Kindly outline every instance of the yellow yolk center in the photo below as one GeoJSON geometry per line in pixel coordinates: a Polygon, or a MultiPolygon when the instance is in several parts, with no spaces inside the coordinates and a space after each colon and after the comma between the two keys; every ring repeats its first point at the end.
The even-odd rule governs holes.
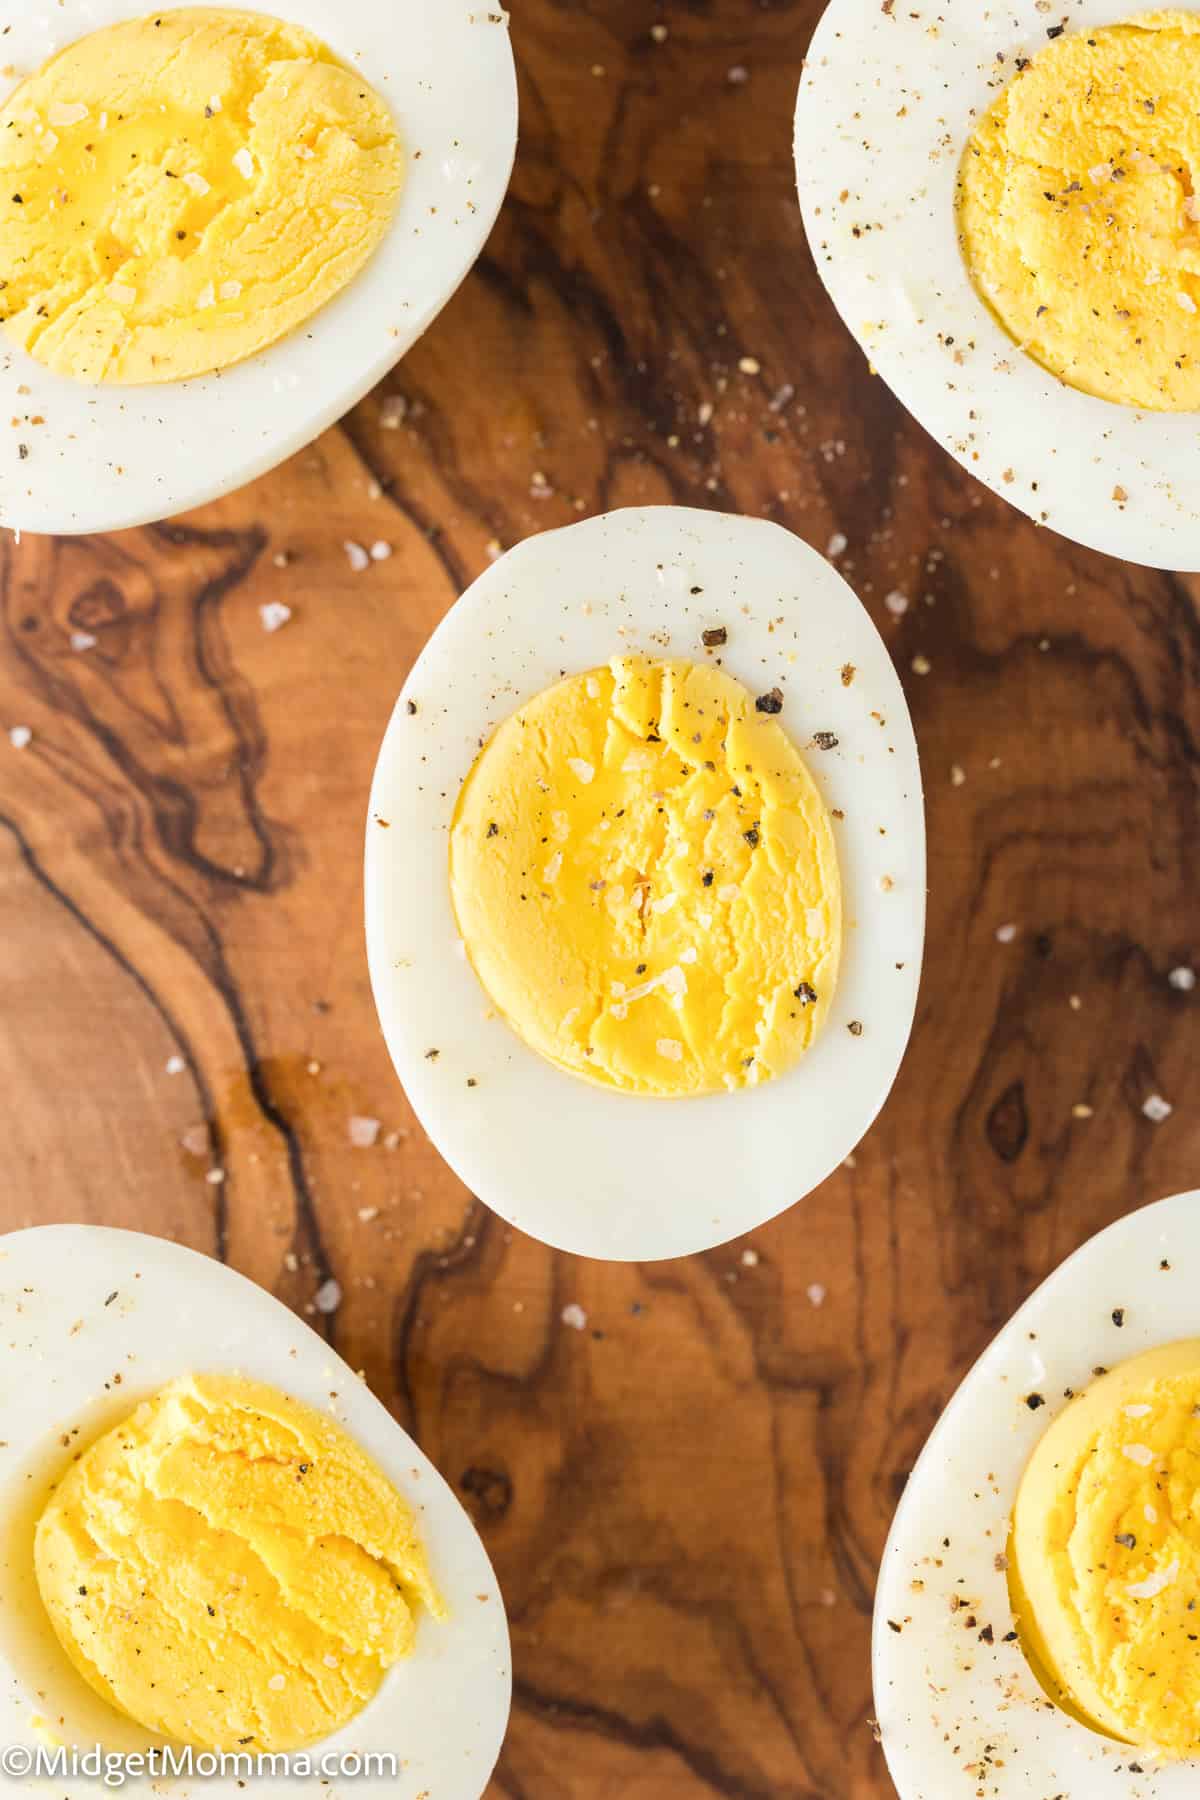
{"type": "Polygon", "coordinates": [[[284,1751],[304,1746],[338,1729],[366,1704],[388,1667],[411,1650],[419,1608],[442,1614],[409,1507],[365,1453],[334,1422],[269,1387],[236,1377],[187,1377],[165,1388],[91,1446],[58,1484],[36,1528],[35,1561],[39,1590],[56,1634],[81,1675],[111,1705],[165,1737],[205,1749],[284,1751]]]}
{"type": "Polygon", "coordinates": [[[1019,1488],[1010,1541],[1009,1586],[1024,1647],[1044,1686],[1064,1708],[1110,1737],[1173,1757],[1195,1756],[1200,1749],[1200,1341],[1188,1341],[1143,1354],[1102,1377],[1054,1422],[1034,1453],[1019,1488]]]}
{"type": "Polygon", "coordinates": [[[174,380],[223,368],[269,345],[325,304],[358,273],[384,236],[403,182],[404,157],[386,105],[367,83],[308,32],[257,13],[189,7],[111,26],[70,45],[19,87],[0,111],[0,316],[17,342],[56,372],[90,382],[142,383],[174,380]]]}
{"type": "Polygon", "coordinates": [[[632,1093],[670,1097],[739,1088],[779,1075],[811,1045],[828,1013],[836,981],[841,941],[841,892],[830,818],[803,760],[778,723],[739,684],[713,666],[621,658],[543,692],[500,727],[463,785],[451,834],[451,878],[454,907],[469,957],[498,1008],[527,1043],[563,1069],[632,1093]]]}
{"type": "Polygon", "coordinates": [[[1041,50],[1013,79],[980,122],[965,150],[959,180],[959,229],[965,260],[979,292],[1020,346],[1068,384],[1105,399],[1147,409],[1189,411],[1200,408],[1200,208],[1193,190],[1193,173],[1200,168],[1200,119],[1194,99],[1200,84],[1200,14],[1162,10],[1117,25],[1069,32],[1041,50]]]}

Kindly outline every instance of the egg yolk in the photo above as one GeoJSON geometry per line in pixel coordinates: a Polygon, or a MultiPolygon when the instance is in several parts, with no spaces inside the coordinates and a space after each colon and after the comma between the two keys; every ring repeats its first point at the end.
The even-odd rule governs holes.
{"type": "Polygon", "coordinates": [[[35,1571],[43,1603],[63,1648],[86,1681],[111,1705],[164,1737],[203,1749],[288,1752],[330,1734],[356,1714],[376,1690],[386,1669],[412,1649],[418,1610],[442,1614],[409,1507],[365,1453],[330,1419],[267,1386],[235,1376],[191,1376],[170,1384],[91,1446],[60,1480],[35,1529],[35,1571]]]}
{"type": "Polygon", "coordinates": [[[1042,1438],[1021,1481],[1010,1534],[1008,1583],[1023,1645],[1044,1687],[1063,1708],[1106,1736],[1177,1759],[1200,1753],[1200,1341],[1186,1341],[1140,1355],[1104,1376],[1067,1407],[1042,1438]]]}
{"type": "Polygon", "coordinates": [[[501,726],[478,759],[461,792],[451,832],[452,899],[468,956],[497,1007],[525,1042],[562,1069],[632,1094],[673,1097],[739,1088],[779,1075],[811,1045],[829,1012],[837,975],[841,936],[841,891],[830,817],[799,753],[772,714],[782,702],[773,694],[758,702],[716,666],[618,657],[610,665],[565,680],[534,698],[501,726]]]}
{"type": "Polygon", "coordinates": [[[307,31],[252,12],[189,7],[111,26],[73,43],[17,88],[0,112],[0,317],[17,343],[56,372],[88,382],[153,383],[195,376],[237,363],[292,330],[353,280],[383,238],[403,184],[404,157],[386,105],[364,80],[307,31]]]}
{"type": "Polygon", "coordinates": [[[1200,203],[1193,190],[1193,172],[1200,168],[1200,118],[1194,100],[1200,81],[1200,14],[1161,10],[1115,25],[1058,36],[1019,70],[971,135],[962,160],[958,193],[959,235],[968,270],[981,295],[1021,347],[1065,382],[1100,398],[1150,410],[1189,411],[1200,408],[1200,203]]]}

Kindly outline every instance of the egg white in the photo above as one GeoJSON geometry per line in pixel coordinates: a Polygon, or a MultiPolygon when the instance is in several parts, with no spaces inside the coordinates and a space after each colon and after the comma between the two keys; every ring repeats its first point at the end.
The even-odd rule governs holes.
{"type": "Polygon", "coordinates": [[[1132,0],[1056,0],[1051,11],[1038,0],[956,0],[940,8],[899,0],[885,13],[880,0],[831,0],[813,36],[800,86],[794,126],[797,178],[806,230],[817,268],[840,314],[877,371],[930,434],[968,470],[1025,513],[1077,542],[1147,566],[1200,571],[1200,415],[1144,412],[1106,402],[1068,387],[1023,352],[993,317],[968,277],[957,240],[955,185],[959,162],[974,125],[1015,71],[1016,61],[1047,47],[1047,31],[1066,22],[1068,32],[1115,23],[1147,8],[1132,0]]]}
{"type": "MultiPolygon", "coordinates": [[[[160,1239],[92,1226],[47,1226],[0,1237],[0,1336],[5,1344],[0,1477],[0,1746],[45,1744],[33,1721],[44,1718],[56,1741],[129,1752],[163,1741],[112,1711],[78,1677],[55,1641],[39,1600],[32,1570],[32,1529],[41,1500],[70,1457],[162,1385],[187,1372],[235,1372],[271,1384],[339,1421],[412,1505],[449,1616],[442,1623],[421,1619],[412,1654],[390,1670],[368,1707],[311,1753],[392,1752],[401,1764],[399,1777],[365,1777],[349,1789],[369,1800],[415,1800],[425,1792],[442,1800],[480,1800],[500,1750],[510,1707],[511,1661],[504,1606],[487,1555],[463,1508],[426,1456],[327,1344],[270,1295],[220,1263],[160,1239]]],[[[265,1775],[252,1790],[279,1797],[315,1791],[321,1783],[265,1775]]],[[[218,1800],[236,1800],[242,1790],[233,1776],[191,1787],[218,1800]]],[[[5,1775],[8,1785],[43,1792],[47,1783],[5,1775]]],[[[155,1790],[182,1798],[187,1785],[169,1778],[155,1790]]],[[[71,1781],[71,1791],[111,1792],[96,1781],[71,1781]]]]}
{"type": "Polygon", "coordinates": [[[1035,1680],[1018,1642],[1003,1641],[1015,1628],[1003,1567],[998,1567],[1023,1469],[1043,1433],[1067,1403],[1064,1391],[1083,1392],[1096,1366],[1112,1367],[1146,1350],[1195,1336],[1200,1275],[1200,1190],[1144,1207],[1092,1239],[1047,1280],[998,1335],[952,1398],[910,1477],[885,1551],[874,1608],[874,1693],[883,1747],[900,1800],[935,1800],[975,1790],[963,1773],[967,1764],[980,1763],[979,1788],[992,1800],[1048,1800],[1059,1794],[1089,1800],[1195,1800],[1197,1763],[1157,1767],[1146,1756],[1095,1733],[1055,1707],[1035,1680]],[[1031,1411],[1025,1397],[1040,1394],[1047,1404],[1031,1411]],[[990,1626],[991,1644],[978,1636],[990,1626]]]}
{"type": "MultiPolygon", "coordinates": [[[[140,524],[198,506],[257,477],[306,444],[365,395],[430,325],[477,259],[503,202],[515,154],[518,98],[506,11],[490,0],[256,0],[255,6],[312,31],[368,79],[391,107],[407,156],[405,183],[390,228],[371,261],[336,298],[282,340],[223,372],[183,382],[140,387],[90,386],[56,375],[0,335],[0,414],[6,422],[0,449],[0,526],[49,533],[99,532],[140,524]],[[40,415],[46,423],[23,431],[6,429],[9,416],[40,415]],[[30,456],[20,460],[17,440],[28,441],[30,456]]],[[[148,13],[151,0],[30,0],[6,11],[2,59],[24,78],[56,51],[94,30],[148,13]]]]}
{"type": "Polygon", "coordinates": [[[672,507],[620,511],[527,540],[492,566],[450,610],[411,672],[396,707],[377,765],[367,829],[366,908],[369,961],[378,1011],[397,1071],[429,1136],[459,1177],[502,1217],[552,1246],[599,1258],[647,1260],[696,1252],[750,1230],[801,1198],[837,1167],[867,1130],[889,1091],[909,1039],[925,932],[925,837],[917,750],[900,682],[867,612],[835,570],[803,542],[769,522],[672,507]],[[802,750],[827,805],[846,813],[834,826],[844,885],[845,937],[840,983],[825,1030],[795,1068],[758,1088],[684,1100],[650,1099],[606,1090],[558,1070],[525,1046],[491,1006],[458,941],[448,882],[448,836],[459,789],[482,743],[515,708],[566,673],[579,673],[623,652],[704,660],[702,628],[728,627],[722,665],[756,695],[779,684],[787,698],[779,722],[802,750]],[[824,752],[809,743],[816,731],[833,731],[840,745],[824,752]],[[852,685],[842,685],[845,664],[857,668],[852,685]]]}

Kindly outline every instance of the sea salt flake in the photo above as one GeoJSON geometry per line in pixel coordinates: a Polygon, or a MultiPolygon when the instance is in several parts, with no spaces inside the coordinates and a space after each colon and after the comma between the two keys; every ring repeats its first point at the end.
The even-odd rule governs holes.
{"type": "Polygon", "coordinates": [[[204,176],[194,171],[188,171],[182,178],[185,186],[193,193],[202,197],[210,192],[210,184],[204,176]]]}
{"type": "Polygon", "coordinates": [[[995,935],[998,942],[1005,944],[1013,942],[1017,935],[1017,925],[1010,923],[1006,923],[997,928],[995,935]]]}
{"type": "Polygon", "coordinates": [[[811,1305],[815,1308],[821,1308],[827,1296],[827,1289],[821,1283],[813,1283],[808,1286],[806,1293],[811,1305]]]}
{"type": "Polygon", "coordinates": [[[131,304],[137,299],[137,290],[125,284],[115,281],[110,283],[107,290],[110,298],[117,304],[131,304]]]}
{"type": "Polygon", "coordinates": [[[18,750],[22,750],[28,746],[32,740],[33,734],[31,728],[24,726],[13,726],[8,733],[11,746],[18,750]]]}
{"type": "Polygon", "coordinates": [[[348,1127],[350,1140],[355,1147],[364,1148],[373,1147],[378,1140],[382,1124],[377,1118],[355,1115],[350,1118],[348,1127]]]}
{"type": "Polygon", "coordinates": [[[688,946],[680,954],[680,962],[683,964],[692,965],[696,963],[698,959],[698,953],[695,947],[688,946]]]}
{"type": "Polygon", "coordinates": [[[1163,1122],[1170,1116],[1173,1110],[1172,1104],[1159,1094],[1151,1094],[1142,1105],[1142,1112],[1147,1119],[1156,1124],[1163,1122]]]}
{"type": "Polygon", "coordinates": [[[323,1283],[315,1293],[313,1303],[317,1311],[325,1316],[335,1313],[342,1301],[342,1291],[340,1283],[336,1279],[330,1278],[323,1283]]]}
{"type": "Polygon", "coordinates": [[[274,633],[292,619],[292,609],[283,602],[273,601],[260,605],[259,612],[263,629],[269,633],[274,633]]]}
{"type": "Polygon", "coordinates": [[[243,177],[248,180],[252,178],[254,173],[254,160],[248,148],[242,147],[235,155],[233,159],[234,166],[243,177]]]}
{"type": "Polygon", "coordinates": [[[342,544],[351,568],[355,572],[362,572],[368,568],[371,560],[368,552],[361,544],[348,540],[342,544]]]}
{"type": "Polygon", "coordinates": [[[402,425],[408,413],[409,403],[406,397],[400,394],[390,394],[383,399],[380,409],[380,427],[387,430],[396,430],[402,425]]]}
{"type": "Polygon", "coordinates": [[[682,1060],[684,1047],[680,1041],[668,1038],[662,1038],[656,1041],[656,1049],[659,1055],[670,1061],[678,1062],[682,1060]]]}
{"type": "Polygon", "coordinates": [[[1176,302],[1181,309],[1190,314],[1195,314],[1197,310],[1196,303],[1189,294],[1183,291],[1178,291],[1175,296],[1176,302]]]}
{"type": "Polygon", "coordinates": [[[186,1067],[185,1059],[177,1054],[172,1054],[165,1063],[165,1072],[172,1077],[183,1073],[186,1067]]]}
{"type": "Polygon", "coordinates": [[[744,1267],[754,1267],[758,1265],[760,1260],[759,1253],[751,1247],[748,1247],[742,1251],[741,1261],[744,1267]]]}
{"type": "Polygon", "coordinates": [[[676,893],[672,892],[662,896],[653,902],[653,909],[656,914],[670,911],[678,902],[680,896],[676,893]]]}
{"type": "Polygon", "coordinates": [[[907,596],[898,590],[894,590],[885,596],[884,604],[886,609],[894,616],[899,617],[903,616],[909,608],[910,602],[907,596]]]}
{"type": "Polygon", "coordinates": [[[1153,1410],[1149,1404],[1135,1404],[1126,1406],[1122,1409],[1125,1416],[1129,1418],[1139,1418],[1149,1416],[1153,1410]]]}
{"type": "Polygon", "coordinates": [[[1177,1558],[1164,1570],[1152,1574],[1143,1581],[1127,1587],[1126,1592],[1130,1597],[1137,1599],[1149,1599],[1156,1596],[1174,1583],[1179,1576],[1180,1564],[1177,1558]]]}
{"type": "Polygon", "coordinates": [[[848,546],[848,539],[842,532],[836,532],[830,538],[827,547],[826,554],[828,558],[833,559],[843,554],[848,546]]]}
{"type": "Polygon", "coordinates": [[[51,126],[65,128],[78,124],[88,117],[88,107],[82,103],[59,102],[51,105],[47,111],[47,118],[51,126]]]}
{"type": "Polygon", "coordinates": [[[581,1331],[585,1329],[588,1321],[588,1315],[578,1303],[569,1303],[563,1310],[561,1316],[562,1323],[570,1329],[581,1331]]]}
{"type": "Polygon", "coordinates": [[[88,632],[80,630],[71,631],[69,642],[71,649],[76,652],[84,652],[95,647],[98,641],[94,635],[88,632]]]}
{"type": "Polygon", "coordinates": [[[385,540],[377,540],[370,546],[370,556],[373,562],[381,562],[389,559],[393,553],[393,546],[385,540]]]}
{"type": "Polygon", "coordinates": [[[221,284],[219,290],[219,297],[223,300],[234,300],[240,297],[243,291],[241,282],[236,280],[228,280],[221,284]]]}
{"type": "Polygon", "coordinates": [[[735,884],[726,884],[717,890],[717,899],[725,904],[729,904],[738,898],[741,889],[735,884]]]}
{"type": "Polygon", "coordinates": [[[213,307],[217,303],[213,284],[209,281],[197,296],[197,308],[203,310],[213,307]]]}
{"type": "Polygon", "coordinates": [[[1168,976],[1168,984],[1172,989],[1182,992],[1192,992],[1196,985],[1196,973],[1191,967],[1182,965],[1171,970],[1168,976]]]}
{"type": "Polygon", "coordinates": [[[1126,1459],[1140,1467],[1146,1467],[1150,1465],[1153,1459],[1153,1453],[1149,1447],[1139,1444],[1129,1444],[1122,1447],[1122,1453],[1126,1459]]]}
{"type": "Polygon", "coordinates": [[[268,1687],[274,1691],[282,1691],[286,1686],[286,1678],[281,1674],[275,1674],[268,1680],[268,1687]]]}
{"type": "Polygon", "coordinates": [[[587,676],[585,683],[585,690],[588,697],[593,699],[599,696],[600,692],[600,684],[598,679],[594,676],[587,676]]]}
{"type": "Polygon", "coordinates": [[[561,871],[563,862],[563,856],[561,852],[556,852],[547,863],[544,872],[544,880],[548,883],[555,883],[561,871]]]}
{"type": "Polygon", "coordinates": [[[595,772],[594,766],[580,758],[567,758],[567,766],[580,782],[586,785],[591,783],[594,778],[595,772]]]}
{"type": "Polygon", "coordinates": [[[655,758],[652,751],[644,750],[635,750],[628,753],[622,764],[622,772],[627,773],[641,771],[653,767],[655,758]]]}

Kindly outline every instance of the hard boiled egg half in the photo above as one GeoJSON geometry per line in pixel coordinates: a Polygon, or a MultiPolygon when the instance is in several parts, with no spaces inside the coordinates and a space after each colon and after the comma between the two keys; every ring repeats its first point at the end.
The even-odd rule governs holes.
{"type": "MultiPolygon", "coordinates": [[[[488,1558],[464,1510],[428,1459],[328,1345],[269,1295],[220,1263],[159,1239],[96,1227],[51,1225],[0,1237],[0,1316],[7,1348],[0,1469],[0,1557],[5,1603],[0,1624],[0,1740],[20,1755],[64,1746],[129,1755],[163,1742],[85,1684],[52,1630],[35,1573],[35,1533],[48,1499],[93,1443],[128,1420],[139,1404],[182,1378],[236,1375],[302,1404],[340,1427],[407,1504],[445,1615],[418,1617],[415,1639],[355,1717],[312,1747],[312,1756],[375,1753],[395,1757],[397,1773],[366,1774],[354,1785],[366,1794],[477,1800],[486,1787],[507,1726],[512,1668],[504,1608],[488,1558]]],[[[250,1785],[281,1795],[313,1786],[299,1774],[259,1775],[250,1785]]],[[[133,1618],[120,1627],[137,1654],[152,1655],[151,1620],[133,1618]]],[[[232,1772],[204,1783],[206,1791],[231,1800],[246,1784],[232,1772]]],[[[5,1778],[43,1792],[36,1769],[8,1761],[5,1778]]],[[[155,1789],[180,1794],[199,1785],[167,1775],[155,1789]]],[[[288,1639],[263,1640],[264,1657],[282,1648],[286,1666],[288,1639]]],[[[80,1778],[68,1787],[108,1791],[100,1781],[80,1778]]],[[[317,1614],[337,1597],[312,1595],[317,1614]]],[[[276,1673],[268,1685],[284,1690],[289,1676],[276,1673]]],[[[187,1605],[180,1614],[179,1636],[188,1635],[187,1605]]],[[[251,1466],[245,1491],[254,1507],[251,1466]]],[[[195,1519],[205,1518],[205,1489],[195,1519]]],[[[299,1464],[295,1484],[310,1470],[299,1464]]]]}
{"type": "Polygon", "coordinates": [[[432,322],[475,262],[501,207],[515,154],[518,98],[505,9],[472,0],[282,0],[266,9],[176,8],[153,14],[142,0],[58,0],[12,9],[4,28],[0,105],[11,100],[3,157],[7,176],[0,218],[0,317],[15,316],[0,338],[0,526],[61,534],[111,530],[166,517],[237,488],[301,448],[374,386],[432,322]],[[283,28],[254,63],[239,61],[254,13],[270,12],[283,28]],[[64,75],[32,80],[51,59],[69,50],[64,75]],[[276,313],[290,328],[270,342],[262,320],[276,313]],[[317,76],[298,31],[316,39],[317,76]],[[177,380],[171,370],[216,369],[177,380]]]}
{"type": "Polygon", "coordinates": [[[1196,1458],[1200,1444],[1200,1354],[1195,1297],[1200,1273],[1200,1193],[1191,1191],[1136,1212],[1089,1242],[1048,1279],[1002,1331],[951,1400],[909,1479],[886,1549],[877,1591],[874,1640],[875,1705],[883,1747],[901,1800],[981,1793],[995,1800],[1061,1795],[1090,1800],[1183,1800],[1196,1792],[1200,1737],[1196,1724],[1200,1581],[1193,1545],[1196,1458]]]}
{"type": "Polygon", "coordinates": [[[970,471],[1034,519],[1085,545],[1147,566],[1200,570],[1200,419],[1190,395],[1193,359],[1200,358],[1199,237],[1192,206],[1189,136],[1197,41],[1191,13],[1148,12],[1114,0],[1025,0],[935,8],[902,0],[831,0],[813,36],[800,86],[795,123],[796,172],[808,239],[821,279],[873,367],[931,434],[970,471]],[[1006,116],[983,161],[977,133],[997,105],[1006,116]],[[974,184],[973,212],[959,215],[960,175],[974,184]],[[1002,215],[991,249],[976,254],[1002,215]]]}
{"type": "Polygon", "coordinates": [[[411,1102],[434,1143],[465,1184],[507,1220],[552,1246],[595,1257],[640,1260],[694,1253],[754,1228],[801,1198],[851,1153],[890,1091],[911,1030],[924,941],[925,842],[918,756],[901,685],[877,632],[848,585],[818,554],[774,523],[672,507],[621,511],[530,539],[498,560],[450,610],[406,680],[379,756],[367,823],[366,916],[371,978],[386,1039],[411,1102]]]}

